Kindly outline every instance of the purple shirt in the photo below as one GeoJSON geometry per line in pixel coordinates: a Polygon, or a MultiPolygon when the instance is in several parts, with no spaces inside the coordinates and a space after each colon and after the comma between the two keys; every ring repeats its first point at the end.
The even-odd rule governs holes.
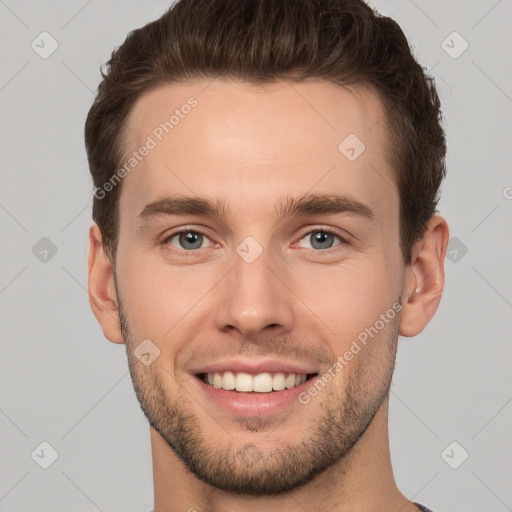
{"type": "Polygon", "coordinates": [[[432,512],[431,510],[424,506],[418,503],[414,502],[414,504],[418,507],[421,512],[432,512]]]}
{"type": "MultiPolygon", "coordinates": [[[[418,507],[421,512],[432,512],[431,510],[424,506],[418,503],[413,503],[418,507]]],[[[151,509],[149,512],[153,512],[151,509]]]]}

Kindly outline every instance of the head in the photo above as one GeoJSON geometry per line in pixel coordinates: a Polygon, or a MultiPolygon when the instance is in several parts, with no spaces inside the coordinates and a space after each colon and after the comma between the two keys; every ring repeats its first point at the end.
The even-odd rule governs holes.
{"type": "MultiPolygon", "coordinates": [[[[444,281],[443,264],[448,236],[446,224],[435,212],[444,172],[445,143],[435,85],[412,56],[404,34],[393,20],[380,16],[360,0],[257,0],[181,0],[159,19],[131,33],[111,57],[86,122],[86,146],[95,188],[89,269],[90,302],[108,340],[125,344],[134,387],[147,419],[190,471],[202,480],[226,491],[251,494],[281,493],[302,485],[348,456],[386,406],[399,334],[411,337],[422,330],[437,309],[444,281]],[[296,388],[270,393],[302,396],[280,407],[256,400],[252,414],[224,404],[205,379],[232,364],[248,368],[246,373],[269,373],[274,383],[296,371],[309,379],[296,388]],[[152,363],[146,365],[137,356],[137,346],[149,338],[152,363]]],[[[214,383],[229,388],[230,374],[214,383]]],[[[269,376],[258,377],[266,387],[269,376]]]]}

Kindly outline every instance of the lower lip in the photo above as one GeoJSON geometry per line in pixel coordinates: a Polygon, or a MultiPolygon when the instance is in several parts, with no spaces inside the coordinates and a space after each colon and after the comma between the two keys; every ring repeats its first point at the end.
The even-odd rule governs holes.
{"type": "Polygon", "coordinates": [[[275,414],[281,412],[295,403],[299,403],[298,398],[300,393],[309,387],[309,380],[294,388],[264,393],[252,392],[247,392],[227,391],[221,388],[217,388],[204,382],[200,378],[196,377],[195,378],[203,392],[207,395],[208,399],[227,412],[241,416],[263,416],[275,414]]]}

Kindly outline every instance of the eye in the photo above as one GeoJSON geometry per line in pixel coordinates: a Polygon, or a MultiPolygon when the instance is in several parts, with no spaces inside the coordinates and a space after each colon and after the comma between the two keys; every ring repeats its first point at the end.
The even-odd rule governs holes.
{"type": "Polygon", "coordinates": [[[305,240],[308,245],[305,247],[317,250],[325,250],[341,244],[346,242],[341,236],[329,230],[323,229],[319,229],[317,230],[311,231],[301,238],[301,241],[305,240]],[[339,241],[336,244],[336,238],[339,241]]]}
{"type": "Polygon", "coordinates": [[[191,230],[187,230],[183,231],[177,232],[168,237],[164,240],[164,244],[168,244],[172,246],[182,250],[191,251],[205,247],[209,247],[210,243],[209,239],[203,234],[199,232],[191,230]]]}

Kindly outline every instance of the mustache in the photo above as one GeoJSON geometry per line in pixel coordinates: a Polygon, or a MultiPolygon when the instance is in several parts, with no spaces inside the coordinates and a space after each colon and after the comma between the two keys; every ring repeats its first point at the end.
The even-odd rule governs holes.
{"type": "Polygon", "coordinates": [[[197,347],[192,348],[193,342],[190,346],[191,352],[186,355],[181,366],[186,370],[196,365],[243,355],[248,358],[264,357],[295,361],[315,361],[322,366],[331,364],[336,359],[336,355],[326,347],[313,343],[307,343],[284,336],[253,339],[244,339],[237,342],[232,339],[228,341],[221,341],[213,343],[209,347],[203,342],[197,347]]]}
{"type": "MultiPolygon", "coordinates": [[[[321,366],[329,366],[335,361],[337,356],[326,347],[314,342],[310,343],[284,335],[278,336],[259,337],[251,339],[247,338],[236,340],[232,337],[212,342],[194,339],[185,340],[184,345],[191,350],[185,357],[181,366],[187,371],[192,365],[203,364],[222,359],[232,358],[242,355],[249,358],[264,357],[298,361],[315,361],[321,366]]],[[[119,301],[119,326],[125,340],[126,348],[134,342],[131,329],[120,300],[119,301]]]]}

